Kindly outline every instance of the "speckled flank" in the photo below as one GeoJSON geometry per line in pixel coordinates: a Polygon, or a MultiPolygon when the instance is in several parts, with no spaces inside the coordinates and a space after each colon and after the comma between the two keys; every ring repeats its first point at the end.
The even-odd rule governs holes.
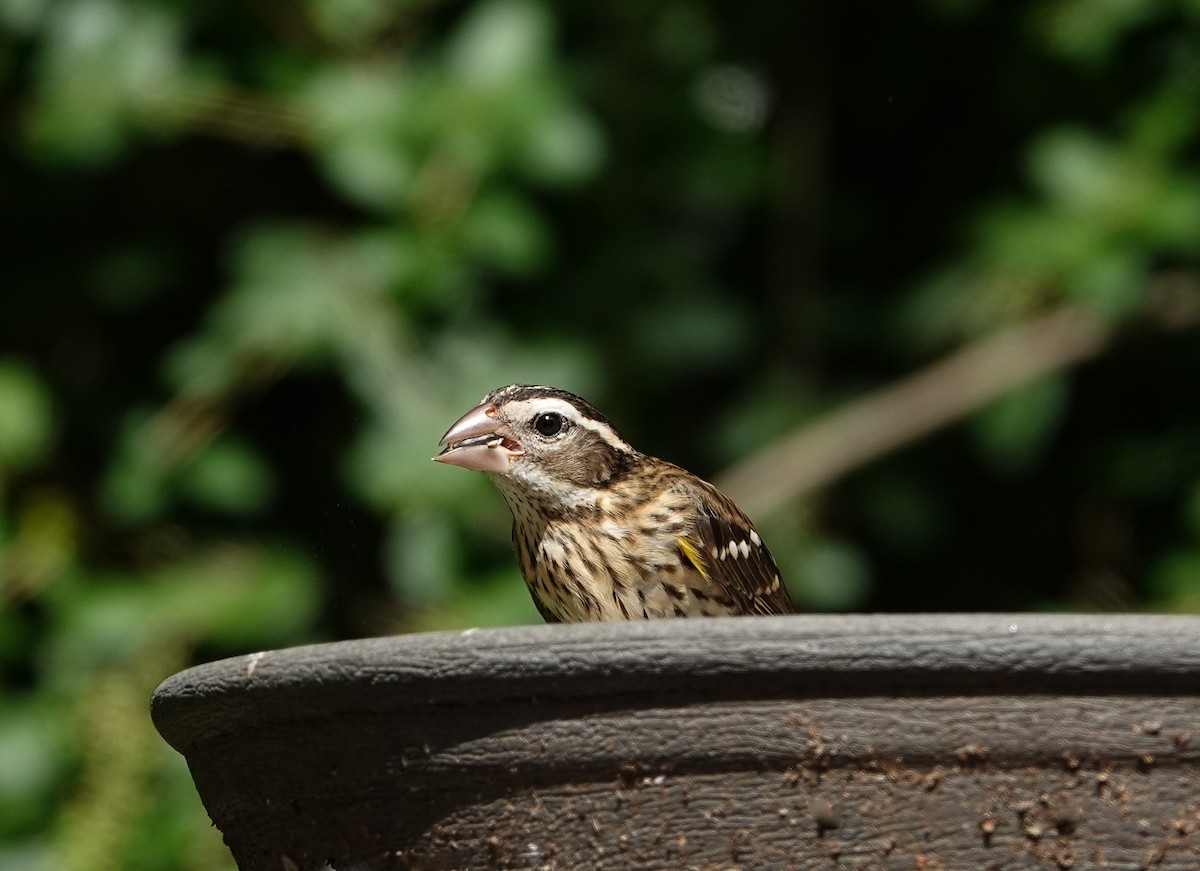
{"type": "Polygon", "coordinates": [[[748,613],[775,613],[785,610],[768,600],[779,594],[781,585],[774,563],[754,528],[723,530],[722,536],[737,535],[737,540],[721,541],[697,552],[714,554],[713,567],[706,578],[680,549],[679,538],[700,545],[713,528],[711,520],[701,525],[688,521],[698,515],[692,488],[679,485],[692,476],[669,464],[654,460],[644,472],[657,478],[657,486],[646,493],[656,497],[634,505],[622,494],[598,487],[588,511],[566,513],[540,508],[511,478],[493,476],[514,515],[513,540],[521,571],[539,608],[559,622],[692,616],[718,616],[748,613]],[[766,569],[767,583],[742,588],[743,596],[736,595],[741,578],[758,575],[760,567],[766,569]],[[601,518],[626,517],[624,524],[601,518]]]}

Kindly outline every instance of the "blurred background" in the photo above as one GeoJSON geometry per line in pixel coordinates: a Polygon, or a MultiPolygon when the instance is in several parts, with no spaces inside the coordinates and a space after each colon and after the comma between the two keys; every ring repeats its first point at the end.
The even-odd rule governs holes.
{"type": "Polygon", "coordinates": [[[180,759],[151,730],[147,698],[161,678],[194,662],[276,646],[419,630],[538,621],[509,550],[509,512],[483,476],[429,462],[442,431],[492,387],[515,381],[555,384],[588,396],[640,447],[723,484],[757,520],[803,610],[1200,610],[1200,4],[1193,0],[928,0],[912,3],[537,2],[0,0],[0,214],[0,869],[232,869],[180,759]]]}

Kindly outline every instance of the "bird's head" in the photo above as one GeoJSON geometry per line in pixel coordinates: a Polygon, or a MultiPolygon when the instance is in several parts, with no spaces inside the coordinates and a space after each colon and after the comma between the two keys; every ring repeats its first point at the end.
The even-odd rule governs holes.
{"type": "Polygon", "coordinates": [[[439,442],[446,447],[434,460],[488,473],[504,493],[520,491],[543,502],[568,507],[625,473],[639,454],[621,438],[608,419],[586,400],[566,391],[546,386],[510,385],[489,392],[481,402],[452,425],[439,442]]]}

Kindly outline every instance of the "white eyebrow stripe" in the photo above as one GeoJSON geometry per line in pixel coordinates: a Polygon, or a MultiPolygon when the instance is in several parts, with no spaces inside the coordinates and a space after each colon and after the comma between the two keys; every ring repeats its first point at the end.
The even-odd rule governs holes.
{"type": "Polygon", "coordinates": [[[579,425],[596,433],[610,446],[623,452],[632,453],[634,449],[626,442],[617,436],[611,428],[607,427],[600,423],[576,417],[575,422],[579,425]]]}
{"type": "Polygon", "coordinates": [[[542,397],[522,400],[512,405],[527,408],[530,415],[551,412],[559,413],[575,424],[594,432],[613,448],[626,452],[633,453],[632,447],[616,435],[612,428],[600,422],[583,417],[579,409],[569,402],[555,397],[542,397]]]}

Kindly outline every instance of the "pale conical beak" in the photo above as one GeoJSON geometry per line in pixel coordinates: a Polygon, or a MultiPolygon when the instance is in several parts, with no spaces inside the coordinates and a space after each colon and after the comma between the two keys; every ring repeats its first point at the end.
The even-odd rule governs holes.
{"type": "Polygon", "coordinates": [[[525,451],[515,439],[507,425],[498,420],[493,406],[484,404],[476,407],[463,416],[450,427],[438,443],[446,446],[441,453],[434,457],[435,461],[475,470],[505,474],[510,471],[512,458],[523,455],[525,451]]]}

